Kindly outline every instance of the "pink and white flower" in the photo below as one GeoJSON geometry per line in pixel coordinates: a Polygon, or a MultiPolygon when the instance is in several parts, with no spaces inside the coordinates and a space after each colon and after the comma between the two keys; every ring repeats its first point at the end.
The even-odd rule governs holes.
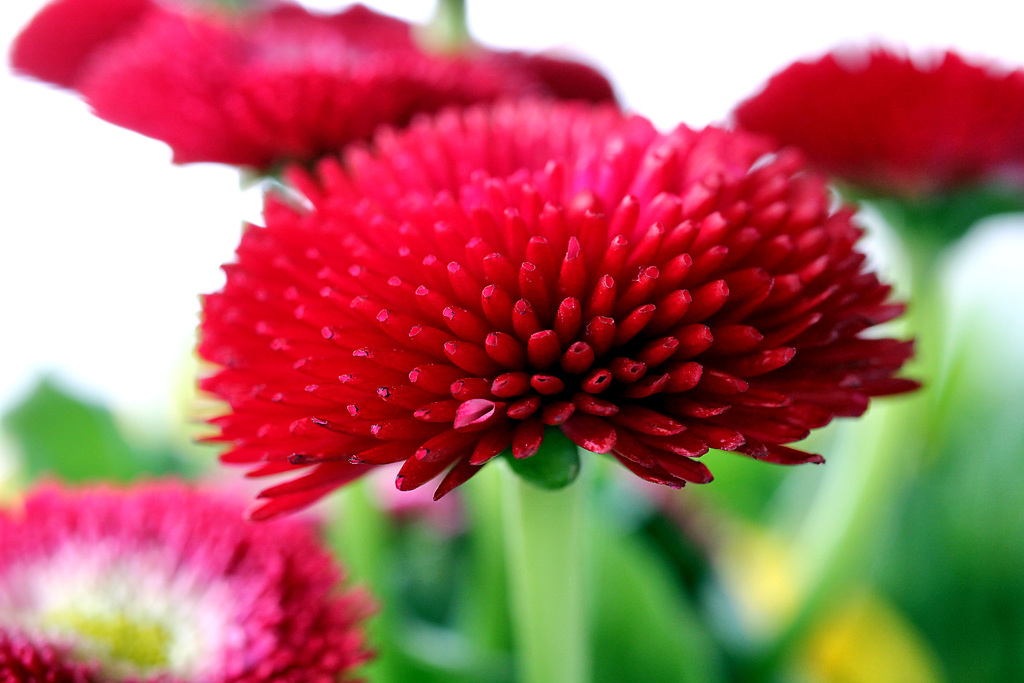
{"type": "Polygon", "coordinates": [[[30,495],[21,509],[0,511],[0,628],[6,640],[61,654],[65,661],[51,660],[62,666],[84,666],[100,680],[144,682],[253,683],[259,681],[332,683],[369,658],[359,622],[370,612],[370,601],[363,594],[337,592],[342,574],[307,522],[298,519],[255,525],[242,521],[242,505],[231,498],[195,491],[181,484],[167,483],[124,489],[101,487],[74,491],[51,485],[30,495]]]}

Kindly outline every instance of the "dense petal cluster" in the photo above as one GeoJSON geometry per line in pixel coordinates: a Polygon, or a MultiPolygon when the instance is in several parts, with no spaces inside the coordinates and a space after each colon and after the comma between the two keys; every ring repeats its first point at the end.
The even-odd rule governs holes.
{"type": "Polygon", "coordinates": [[[358,5],[334,15],[315,14],[288,2],[264,2],[258,11],[228,13],[148,0],[59,0],[44,9],[17,39],[11,58],[16,71],[78,91],[100,118],[169,143],[177,163],[211,161],[264,169],[282,160],[312,160],[351,141],[366,138],[382,123],[402,125],[418,112],[433,111],[441,107],[525,95],[600,101],[615,99],[608,81],[589,66],[540,55],[495,52],[473,47],[457,54],[427,54],[415,43],[413,26],[358,5]]]}
{"type": "Polygon", "coordinates": [[[368,658],[359,624],[371,607],[363,594],[338,592],[339,571],[308,525],[296,519],[256,526],[242,522],[239,502],[172,484],[156,484],[125,490],[101,488],[72,491],[50,486],[29,495],[22,508],[0,512],[0,673],[6,665],[12,673],[0,681],[30,681],[182,683],[335,683],[368,658]]]}
{"type": "Polygon", "coordinates": [[[951,51],[922,61],[881,49],[859,52],[836,52],[811,62],[797,62],[771,78],[760,93],[740,104],[733,114],[743,128],[773,136],[779,143],[802,148],[816,166],[851,183],[888,195],[921,195],[992,180],[1024,185],[1024,70],[1008,71],[992,65],[972,64],[951,51]]]}
{"type": "Polygon", "coordinates": [[[70,661],[55,647],[47,643],[39,643],[15,633],[8,633],[0,627],[0,683],[99,683],[90,666],[70,661]]]}
{"type": "Polygon", "coordinates": [[[659,134],[644,118],[623,116],[611,108],[525,102],[455,111],[417,120],[403,132],[383,131],[370,147],[352,148],[343,160],[323,160],[314,176],[298,170],[289,174],[295,196],[267,198],[266,226],[247,229],[223,290],[206,298],[199,351],[221,368],[201,385],[230,404],[230,412],[216,419],[228,463],[254,464],[253,477],[305,469],[306,475],[263,491],[268,502],[254,514],[264,517],[306,504],[379,464],[402,462],[397,488],[413,489],[443,474],[436,496],[443,496],[507,448],[516,459],[534,456],[549,429],[558,429],[585,450],[609,454],[645,480],[676,487],[712,478],[696,457],[715,447],[782,464],[821,460],[787,446],[835,417],[861,414],[871,396],[908,390],[914,383],[892,377],[912,352],[909,342],[859,336],[861,332],[902,312],[853,246],[861,234],[848,207],[835,210],[824,180],[803,170],[798,153],[775,153],[762,137],[712,128],[659,134]]]}

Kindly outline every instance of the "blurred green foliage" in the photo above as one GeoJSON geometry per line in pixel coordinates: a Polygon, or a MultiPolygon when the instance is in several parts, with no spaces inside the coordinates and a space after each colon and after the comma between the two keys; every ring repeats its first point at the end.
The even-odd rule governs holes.
{"type": "MultiPolygon", "coordinates": [[[[366,668],[366,676],[377,683],[408,681],[443,681],[463,683],[487,683],[516,680],[512,653],[514,649],[501,540],[503,519],[496,512],[496,471],[481,473],[454,495],[463,496],[467,523],[464,530],[451,536],[422,520],[397,522],[381,509],[366,481],[345,490],[336,522],[330,526],[330,540],[356,581],[371,588],[381,607],[371,628],[380,656],[366,668]]],[[[712,682],[722,680],[724,668],[716,647],[674,571],[657,550],[658,543],[636,530],[659,518],[652,507],[633,519],[617,517],[618,502],[636,492],[622,492],[619,481],[605,481],[594,490],[593,546],[588,581],[592,619],[591,650],[595,683],[642,681],[651,683],[712,682]]]]}
{"type": "Polygon", "coordinates": [[[863,194],[851,188],[844,189],[844,194],[854,200],[865,201],[879,210],[889,224],[903,233],[905,239],[924,245],[933,245],[937,249],[954,243],[965,235],[974,224],[989,216],[1024,211],[1024,195],[1018,190],[997,185],[983,185],[961,188],[937,195],[928,195],[912,199],[863,194]]]}
{"type": "Polygon", "coordinates": [[[24,400],[2,418],[2,426],[18,450],[20,471],[31,481],[45,476],[73,483],[108,481],[127,482],[145,476],[179,475],[192,477],[198,469],[168,445],[143,446],[129,441],[118,426],[111,412],[103,406],[75,396],[62,388],[52,379],[47,378],[40,381],[24,400]]]}
{"type": "Polygon", "coordinates": [[[880,583],[891,600],[905,611],[941,656],[951,681],[1005,683],[1024,680],[1024,504],[1021,489],[1024,458],[1024,362],[1007,339],[992,339],[990,321],[977,314],[966,321],[950,362],[951,372],[939,407],[938,425],[920,469],[900,497],[896,530],[881,556],[880,583]]]}

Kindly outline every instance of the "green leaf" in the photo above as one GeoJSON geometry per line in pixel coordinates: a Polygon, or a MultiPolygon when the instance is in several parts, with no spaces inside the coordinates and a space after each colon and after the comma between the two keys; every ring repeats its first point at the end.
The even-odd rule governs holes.
{"type": "Polygon", "coordinates": [[[602,525],[595,535],[593,590],[593,628],[592,637],[595,683],[621,683],[625,681],[642,681],[646,683],[713,683],[724,680],[720,655],[699,617],[681,593],[671,575],[652,552],[634,536],[619,533],[610,525],[602,525]]]}
{"type": "Polygon", "coordinates": [[[155,476],[174,473],[187,475],[189,469],[184,461],[169,452],[140,449],[127,441],[118,428],[110,412],[102,406],[76,397],[60,388],[53,380],[47,378],[42,380],[23,402],[2,418],[2,425],[22,455],[22,471],[32,480],[46,475],[73,483],[104,480],[126,482],[142,476],[155,476]]]}
{"type": "MultiPolygon", "coordinates": [[[[360,675],[375,683],[511,683],[511,658],[500,648],[484,646],[466,623],[457,624],[458,630],[446,624],[427,621],[422,612],[438,612],[437,602],[467,602],[483,597],[470,593],[454,599],[444,591],[433,590],[437,562],[449,553],[451,563],[460,567],[459,538],[433,537],[397,522],[376,504],[371,482],[363,480],[349,484],[337,499],[337,507],[326,528],[328,542],[347,570],[351,585],[366,586],[379,607],[367,623],[368,641],[378,655],[360,670],[360,675]]],[[[460,572],[448,571],[449,590],[473,590],[477,582],[467,583],[460,572]]],[[[493,597],[503,607],[504,597],[502,593],[493,597]]]]}

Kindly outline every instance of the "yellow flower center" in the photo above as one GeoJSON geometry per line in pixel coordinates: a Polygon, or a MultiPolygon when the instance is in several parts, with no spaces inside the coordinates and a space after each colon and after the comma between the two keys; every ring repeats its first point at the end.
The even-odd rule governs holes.
{"type": "Polygon", "coordinates": [[[88,641],[90,650],[108,665],[128,665],[140,671],[166,667],[169,661],[170,642],[172,635],[165,625],[156,620],[122,612],[97,614],[71,608],[48,613],[43,620],[45,624],[65,632],[70,631],[88,641]]]}

